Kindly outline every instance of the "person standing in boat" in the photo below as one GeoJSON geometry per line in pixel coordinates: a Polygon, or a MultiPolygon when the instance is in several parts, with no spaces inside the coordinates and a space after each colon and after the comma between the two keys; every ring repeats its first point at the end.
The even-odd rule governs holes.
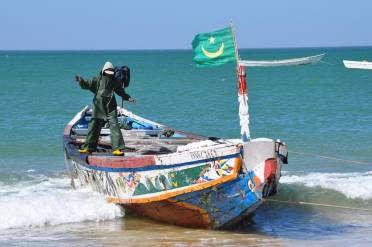
{"type": "Polygon", "coordinates": [[[89,90],[94,93],[93,104],[93,110],[92,117],[89,123],[88,132],[85,143],[79,151],[81,153],[87,154],[96,150],[101,129],[105,125],[105,121],[109,123],[110,133],[112,148],[112,154],[118,156],[124,155],[124,141],[119,126],[117,118],[117,105],[114,93],[118,94],[122,99],[136,104],[136,100],[127,94],[122,86],[122,82],[118,81],[114,76],[114,68],[111,62],[106,62],[103,67],[98,77],[95,77],[89,80],[85,80],[76,74],[75,79],[79,84],[82,89],[89,90]]]}

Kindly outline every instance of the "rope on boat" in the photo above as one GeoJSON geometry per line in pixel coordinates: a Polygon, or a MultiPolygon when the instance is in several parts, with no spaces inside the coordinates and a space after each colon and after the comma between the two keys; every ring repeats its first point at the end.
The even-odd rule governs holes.
{"type": "Polygon", "coordinates": [[[372,209],[368,208],[351,207],[338,205],[330,204],[317,203],[300,201],[288,201],[272,199],[265,199],[265,201],[270,201],[274,202],[291,204],[300,205],[319,206],[323,207],[336,208],[344,209],[353,210],[365,211],[372,212],[372,209]]]}
{"type": "Polygon", "coordinates": [[[318,62],[329,65],[334,66],[335,64],[327,62],[321,60],[318,62]]]}
{"type": "MultiPolygon", "coordinates": [[[[309,202],[299,201],[289,201],[273,199],[265,199],[266,201],[270,201],[274,202],[291,204],[300,205],[319,206],[323,207],[336,208],[344,209],[353,210],[367,211],[372,212],[372,208],[365,208],[353,207],[338,205],[309,202]]],[[[345,162],[357,164],[368,165],[372,165],[372,162],[368,162],[352,160],[348,160],[330,156],[319,155],[317,154],[300,152],[289,150],[287,150],[291,153],[302,155],[307,155],[314,156],[319,158],[326,159],[335,160],[345,162]]]]}
{"type": "Polygon", "coordinates": [[[335,157],[321,155],[309,153],[298,152],[296,151],[289,150],[289,152],[296,154],[303,155],[315,156],[319,158],[334,160],[350,163],[360,164],[367,165],[372,165],[372,162],[368,162],[352,160],[348,160],[335,157]]]}

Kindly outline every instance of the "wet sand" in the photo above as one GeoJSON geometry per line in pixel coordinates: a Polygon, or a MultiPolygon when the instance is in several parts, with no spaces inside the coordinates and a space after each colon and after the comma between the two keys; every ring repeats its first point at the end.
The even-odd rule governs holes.
{"type": "Polygon", "coordinates": [[[372,242],[372,216],[368,211],[359,213],[342,210],[334,210],[305,207],[284,206],[269,203],[259,209],[251,219],[247,218],[233,229],[225,230],[207,230],[187,228],[158,223],[153,221],[128,215],[118,219],[99,222],[82,222],[74,224],[67,224],[26,229],[22,232],[18,229],[8,229],[0,239],[0,245],[5,246],[134,246],[320,246],[343,246],[347,245],[354,246],[370,246],[372,242]]]}
{"type": "MultiPolygon", "coordinates": [[[[110,221],[93,223],[91,222],[44,227],[27,231],[21,236],[18,228],[17,233],[13,237],[17,246],[238,246],[242,245],[249,246],[284,246],[279,239],[252,233],[242,233],[227,231],[218,231],[195,229],[186,228],[169,225],[161,224],[144,219],[139,219],[131,216],[127,216],[122,219],[110,221]]],[[[7,234],[12,235],[11,229],[7,234]]],[[[10,244],[10,239],[6,242],[10,244]]]]}

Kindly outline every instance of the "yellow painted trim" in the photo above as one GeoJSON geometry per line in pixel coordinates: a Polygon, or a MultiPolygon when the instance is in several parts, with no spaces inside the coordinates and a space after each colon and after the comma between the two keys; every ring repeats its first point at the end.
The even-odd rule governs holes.
{"type": "Polygon", "coordinates": [[[145,197],[139,198],[126,198],[128,199],[113,197],[107,197],[107,201],[111,203],[120,204],[144,203],[146,203],[157,201],[165,200],[172,197],[182,194],[184,194],[201,190],[227,182],[236,178],[241,167],[242,163],[242,159],[240,157],[235,159],[235,161],[233,173],[212,181],[207,182],[199,184],[192,185],[185,188],[177,189],[167,192],[165,192],[159,195],[145,197]]]}

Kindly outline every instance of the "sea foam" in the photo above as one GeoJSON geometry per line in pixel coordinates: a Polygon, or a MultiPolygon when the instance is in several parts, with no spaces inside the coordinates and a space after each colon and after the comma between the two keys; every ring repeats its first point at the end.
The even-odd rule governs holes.
{"type": "Polygon", "coordinates": [[[368,200],[372,199],[372,171],[364,173],[311,173],[303,175],[290,175],[290,173],[284,173],[280,180],[281,183],[286,184],[301,184],[308,187],[316,187],[318,186],[325,189],[329,189],[334,190],[340,192],[349,198],[354,199],[359,199],[368,200]]]}
{"type": "Polygon", "coordinates": [[[56,225],[60,224],[87,221],[99,221],[112,219],[123,216],[123,213],[118,206],[107,203],[104,198],[88,188],[82,188],[74,191],[70,186],[70,180],[67,178],[51,178],[45,177],[42,179],[18,183],[11,186],[1,185],[0,194],[0,229],[28,227],[34,227],[46,225],[56,225]]]}

